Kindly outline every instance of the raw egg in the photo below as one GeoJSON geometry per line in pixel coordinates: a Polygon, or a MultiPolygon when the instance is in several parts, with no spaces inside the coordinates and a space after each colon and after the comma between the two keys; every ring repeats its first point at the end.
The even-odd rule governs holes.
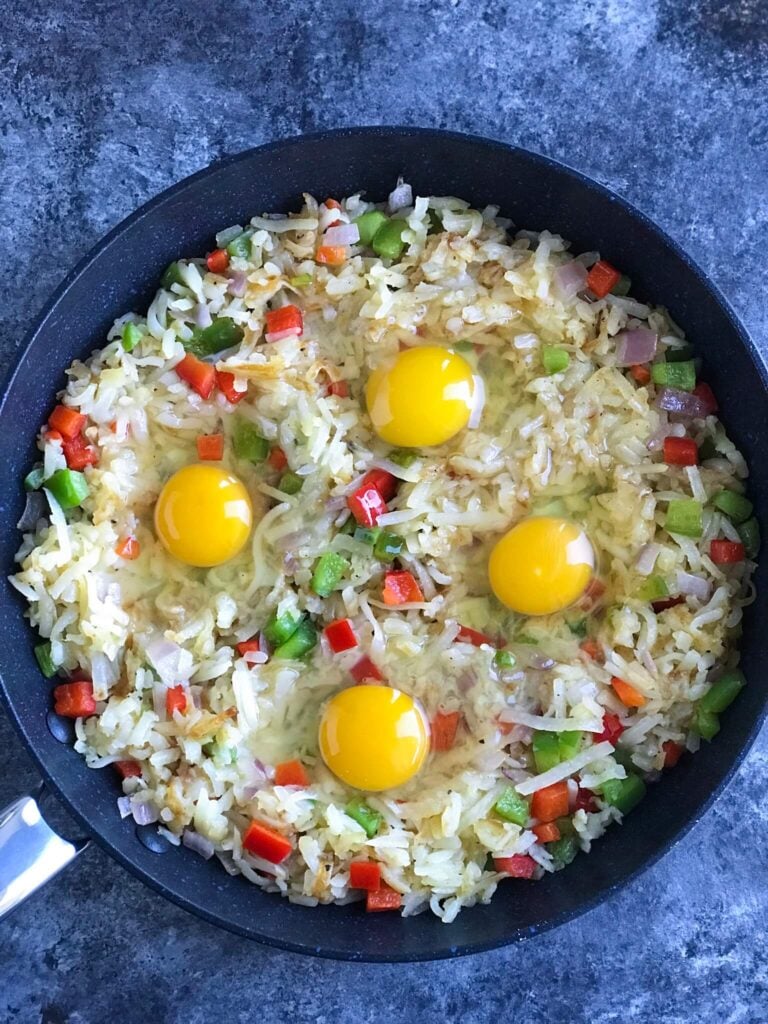
{"type": "Polygon", "coordinates": [[[429,733],[427,721],[419,705],[408,695],[394,688],[380,685],[355,685],[337,693],[327,704],[320,723],[319,734],[320,751],[327,766],[339,779],[353,787],[368,791],[381,791],[404,784],[420,770],[429,748],[429,733]]]}
{"type": "Polygon", "coordinates": [[[394,361],[372,372],[366,386],[366,404],[375,431],[383,441],[399,447],[426,447],[442,444],[466,427],[471,415],[474,397],[473,369],[459,354],[436,346],[410,348],[400,352],[394,361]]]}
{"type": "Polygon", "coordinates": [[[525,519],[508,532],[496,545],[491,554],[489,565],[490,584],[497,598],[513,611],[530,616],[553,614],[569,606],[581,596],[591,579],[595,565],[594,550],[585,532],[576,524],[566,519],[544,516],[525,519]]]}
{"type": "Polygon", "coordinates": [[[161,492],[155,507],[155,528],[161,543],[172,556],[189,565],[200,567],[211,567],[227,561],[237,554],[247,542],[252,526],[253,516],[251,500],[245,487],[237,477],[221,468],[212,465],[194,464],[180,469],[167,481],[161,492]]]}

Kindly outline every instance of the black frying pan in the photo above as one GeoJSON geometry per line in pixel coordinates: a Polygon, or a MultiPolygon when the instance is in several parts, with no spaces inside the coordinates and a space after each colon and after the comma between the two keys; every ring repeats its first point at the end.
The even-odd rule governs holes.
{"type": "MultiPolygon", "coordinates": [[[[716,287],[667,236],[617,196],[562,165],[509,146],[478,138],[427,129],[373,128],[324,133],[270,144],[229,159],[195,175],[156,198],[112,231],[62,284],[26,343],[0,405],[0,450],[5,482],[0,500],[0,541],[4,573],[10,571],[19,536],[14,528],[24,503],[21,481],[34,458],[34,437],[64,382],[63,369],[101,344],[115,315],[147,307],[163,268],[173,259],[207,251],[217,230],[261,212],[296,209],[303,191],[339,197],[363,188],[376,201],[385,198],[400,173],[422,194],[457,194],[480,206],[495,202],[518,226],[556,231],[574,242],[577,251],[595,249],[632,277],[634,293],[668,307],[704,358],[704,375],[716,389],[727,430],[751,463],[750,491],[760,515],[768,505],[766,374],[755,349],[716,287]]],[[[767,621],[768,583],[764,565],[757,574],[758,598],[744,622],[743,666],[750,684],[723,718],[716,741],[669,773],[630,817],[565,870],[534,884],[503,882],[490,905],[467,909],[448,927],[429,914],[405,920],[394,914],[366,915],[360,906],[304,908],[262,891],[185,849],[170,848],[153,833],[118,818],[115,801],[120,792],[112,771],[94,771],[49,728],[50,689],[32,658],[33,635],[22,615],[24,602],[4,580],[0,594],[0,695],[43,776],[84,830],[138,877],[174,902],[225,928],[286,949],[330,957],[379,961],[425,960],[477,952],[513,942],[563,922],[606,898],[668,850],[700,817],[744,757],[766,711],[762,675],[768,659],[756,623],[767,621]]],[[[19,819],[35,815],[30,801],[0,824],[0,885],[36,838],[19,819]]],[[[57,844],[49,837],[45,857],[57,844]]]]}

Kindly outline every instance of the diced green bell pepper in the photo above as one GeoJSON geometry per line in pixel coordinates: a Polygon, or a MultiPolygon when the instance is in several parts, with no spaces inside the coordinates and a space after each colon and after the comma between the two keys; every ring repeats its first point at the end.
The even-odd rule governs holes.
{"type": "Polygon", "coordinates": [[[254,233],[254,229],[250,228],[245,230],[230,241],[226,246],[226,250],[231,257],[247,259],[251,256],[251,239],[254,233]]]}
{"type": "Polygon", "coordinates": [[[347,560],[335,552],[327,551],[320,558],[316,564],[311,581],[311,588],[318,596],[327,597],[338,585],[350,566],[347,560]]]}
{"type": "Polygon", "coordinates": [[[131,352],[140,341],[142,337],[142,333],[139,327],[134,322],[128,322],[124,324],[121,337],[122,348],[126,351],[131,352]]]}
{"type": "Polygon", "coordinates": [[[720,730],[720,722],[717,714],[704,710],[699,707],[696,711],[693,724],[695,730],[705,741],[710,742],[720,730]]]}
{"type": "Polygon", "coordinates": [[[428,230],[428,234],[438,233],[442,232],[444,228],[442,215],[436,208],[429,208],[428,211],[429,226],[428,230]]]}
{"type": "Polygon", "coordinates": [[[248,420],[241,416],[236,416],[232,438],[235,455],[239,458],[256,463],[264,461],[268,456],[270,448],[269,442],[259,434],[257,427],[248,420]]]}
{"type": "Polygon", "coordinates": [[[504,650],[500,650],[495,653],[493,661],[497,669],[503,670],[513,668],[516,664],[516,658],[511,652],[504,650]]]}
{"type": "Polygon", "coordinates": [[[85,498],[89,496],[90,491],[84,474],[78,471],[67,469],[60,469],[45,481],[45,486],[63,509],[70,509],[79,506],[85,498]]]}
{"type": "Polygon", "coordinates": [[[454,351],[461,354],[468,354],[474,352],[474,346],[472,342],[468,340],[460,340],[453,345],[454,351]]]}
{"type": "Polygon", "coordinates": [[[570,836],[574,836],[577,834],[575,826],[571,817],[564,817],[556,819],[555,823],[560,833],[560,837],[570,836]]]}
{"type": "Polygon", "coordinates": [[[357,527],[354,531],[354,539],[366,545],[373,546],[382,532],[382,528],[378,527],[357,527]]]}
{"type": "Polygon", "coordinates": [[[404,468],[408,468],[420,457],[418,451],[414,449],[408,449],[402,448],[391,451],[388,456],[389,460],[404,468]]]}
{"type": "Polygon", "coordinates": [[[360,215],[354,222],[358,227],[360,238],[360,244],[370,247],[376,234],[381,227],[388,222],[388,219],[382,211],[374,209],[360,215]]]}
{"type": "Polygon", "coordinates": [[[692,499],[683,499],[679,500],[671,500],[668,505],[664,528],[669,532],[691,537],[701,537],[703,530],[702,514],[703,510],[701,503],[692,499]]]}
{"type": "Polygon", "coordinates": [[[728,490],[721,490],[713,499],[713,505],[723,512],[736,524],[744,523],[752,516],[753,508],[752,502],[744,496],[734,491],[728,490]]]}
{"type": "Polygon", "coordinates": [[[381,814],[372,808],[361,798],[353,798],[345,807],[345,813],[362,827],[369,839],[374,837],[380,829],[383,819],[381,814]]]}
{"type": "Polygon", "coordinates": [[[600,789],[603,800],[607,803],[615,807],[623,814],[629,813],[644,798],[646,791],[646,785],[640,776],[635,774],[628,774],[625,779],[614,779],[603,783],[600,789]]]}
{"type": "Polygon", "coordinates": [[[294,287],[300,288],[312,284],[312,275],[308,273],[304,273],[299,275],[294,276],[289,279],[289,283],[294,287]]]}
{"type": "Polygon", "coordinates": [[[672,349],[667,349],[665,355],[665,359],[667,363],[671,363],[691,361],[694,355],[694,349],[692,345],[687,344],[678,348],[672,349]]]}
{"type": "Polygon", "coordinates": [[[745,548],[745,552],[748,558],[753,559],[757,556],[760,546],[760,530],[758,522],[756,518],[752,518],[738,525],[737,530],[745,548]]]}
{"type": "Polygon", "coordinates": [[[538,773],[546,772],[560,763],[561,759],[557,733],[538,730],[533,733],[532,742],[532,748],[535,765],[538,773]]]}
{"type": "Polygon", "coordinates": [[[297,660],[310,652],[317,645],[317,633],[315,627],[309,619],[303,619],[289,638],[274,650],[273,654],[275,658],[297,660]]]}
{"type": "Polygon", "coordinates": [[[612,294],[620,296],[626,296],[631,289],[631,279],[626,275],[621,275],[621,277],[616,285],[611,290],[612,294]]]}
{"type": "Polygon", "coordinates": [[[374,554],[376,558],[382,561],[393,561],[401,552],[405,543],[404,537],[396,534],[383,531],[374,543],[374,554]]]}
{"type": "Polygon", "coordinates": [[[402,238],[403,232],[408,228],[405,220],[388,220],[379,227],[371,242],[374,253],[383,259],[396,260],[404,253],[405,243],[402,238]]]}
{"type": "Polygon", "coordinates": [[[718,714],[730,706],[746,683],[744,675],[740,671],[734,670],[726,673],[716,682],[698,702],[699,709],[704,712],[718,714]]]}
{"type": "Polygon", "coordinates": [[[580,847],[578,840],[573,836],[565,836],[554,842],[547,844],[547,851],[552,855],[556,868],[561,868],[571,863],[579,853],[580,847]]]}
{"type": "Polygon", "coordinates": [[[181,286],[186,287],[185,281],[181,275],[181,271],[180,264],[175,261],[168,265],[161,278],[161,287],[166,290],[170,290],[172,285],[176,284],[181,286]]]}
{"type": "Polygon", "coordinates": [[[303,617],[299,611],[290,611],[278,616],[275,610],[268,620],[263,631],[267,642],[273,647],[277,647],[286,642],[296,631],[303,617]]]}
{"type": "Polygon", "coordinates": [[[212,355],[239,344],[244,336],[243,329],[230,318],[223,316],[213,321],[209,326],[203,329],[196,328],[189,340],[182,342],[186,351],[200,358],[212,355]]]}
{"type": "Polygon", "coordinates": [[[278,485],[279,490],[289,495],[295,495],[301,491],[303,484],[303,478],[295,473],[289,471],[283,474],[280,479],[278,485]]]}
{"type": "Polygon", "coordinates": [[[579,638],[585,638],[588,632],[588,625],[586,617],[581,619],[567,622],[568,628],[571,634],[579,638]]]}
{"type": "Polygon", "coordinates": [[[34,647],[34,654],[43,675],[47,678],[53,677],[57,673],[57,668],[54,664],[52,659],[50,642],[44,642],[34,647]]]}
{"type": "Polygon", "coordinates": [[[566,761],[575,756],[581,748],[583,737],[583,731],[565,731],[557,734],[560,757],[560,761],[566,761]]]}
{"type": "Polygon", "coordinates": [[[696,384],[696,375],[694,362],[690,360],[678,362],[664,362],[656,363],[651,366],[651,372],[654,383],[658,385],[686,391],[692,391],[696,384]]]}
{"type": "Polygon", "coordinates": [[[524,826],[530,816],[529,803],[527,799],[519,794],[513,787],[506,787],[494,805],[494,810],[497,815],[510,822],[524,826]]]}
{"type": "Polygon", "coordinates": [[[639,600],[652,602],[663,598],[669,596],[669,589],[664,579],[657,575],[652,575],[646,579],[636,592],[636,596],[639,600]]]}

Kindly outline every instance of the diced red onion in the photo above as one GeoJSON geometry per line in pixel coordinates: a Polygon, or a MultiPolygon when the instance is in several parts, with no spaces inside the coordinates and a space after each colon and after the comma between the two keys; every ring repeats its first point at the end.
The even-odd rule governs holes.
{"type": "Polygon", "coordinates": [[[207,860],[211,858],[215,852],[213,843],[206,837],[190,829],[185,829],[182,835],[182,844],[186,847],[207,860]]]}
{"type": "Polygon", "coordinates": [[[678,592],[683,595],[695,597],[703,603],[706,603],[710,596],[712,591],[711,583],[703,577],[687,573],[683,571],[678,571],[676,579],[678,592]]]}
{"type": "Polygon", "coordinates": [[[212,316],[207,305],[200,303],[195,306],[193,313],[193,319],[197,327],[204,328],[210,326],[212,322],[212,316]]]}
{"type": "Polygon", "coordinates": [[[658,668],[653,658],[647,648],[643,648],[640,653],[642,663],[649,673],[655,677],[658,673],[658,668]]]}
{"type": "Polygon", "coordinates": [[[457,687],[460,693],[465,694],[477,684],[478,678],[476,671],[474,669],[468,668],[463,671],[457,680],[457,687]]]}
{"type": "Polygon", "coordinates": [[[705,418],[708,414],[709,404],[705,402],[695,394],[672,388],[660,388],[656,398],[657,407],[670,413],[676,413],[688,418],[705,418]]]}
{"type": "Polygon", "coordinates": [[[287,338],[301,335],[301,328],[297,327],[291,327],[280,331],[272,332],[267,332],[265,335],[265,340],[270,343],[278,342],[287,338]]]}
{"type": "Polygon", "coordinates": [[[117,799],[117,804],[121,819],[124,819],[132,815],[132,808],[131,797],[123,795],[117,799]]]}
{"type": "Polygon", "coordinates": [[[260,650],[258,651],[248,651],[244,656],[245,663],[250,665],[265,664],[268,660],[268,654],[260,650]]]}
{"type": "Polygon", "coordinates": [[[658,334],[646,328],[638,328],[620,333],[615,340],[617,344],[616,351],[616,364],[621,367],[647,363],[655,357],[658,340],[658,334]]]}
{"type": "Polygon", "coordinates": [[[163,682],[172,685],[185,681],[190,677],[193,663],[191,655],[177,644],[170,641],[161,636],[155,636],[146,646],[145,650],[148,659],[163,682]]]}
{"type": "Polygon", "coordinates": [[[41,491],[34,491],[27,494],[25,508],[23,513],[17,524],[17,529],[24,531],[29,531],[35,528],[39,520],[47,518],[48,514],[48,503],[44,493],[41,491]]]}
{"type": "Polygon", "coordinates": [[[641,575],[646,576],[650,575],[653,570],[656,560],[661,550],[660,545],[653,543],[644,545],[641,549],[636,559],[635,568],[641,575]]]}
{"type": "Polygon", "coordinates": [[[247,283],[246,274],[241,271],[232,271],[229,276],[227,289],[230,294],[237,297],[241,297],[245,294],[247,283]]]}
{"type": "Polygon", "coordinates": [[[327,500],[325,504],[326,510],[330,512],[337,512],[347,508],[347,498],[344,496],[336,496],[327,500]]]}
{"type": "Polygon", "coordinates": [[[355,224],[339,224],[328,228],[323,237],[323,244],[329,246],[347,246],[356,244],[360,240],[359,227],[355,224]]]}
{"type": "Polygon", "coordinates": [[[394,212],[402,208],[408,207],[413,204],[413,199],[412,188],[399,177],[396,187],[390,194],[388,198],[388,206],[390,211],[394,212]]]}
{"type": "Polygon", "coordinates": [[[587,271],[583,263],[576,260],[573,260],[557,268],[553,275],[554,284],[560,296],[565,299],[572,299],[586,287],[587,271]]]}
{"type": "Polygon", "coordinates": [[[555,663],[555,659],[539,654],[534,654],[530,661],[532,667],[539,670],[546,670],[552,667],[555,663]]]}
{"type": "Polygon", "coordinates": [[[193,706],[197,709],[202,709],[202,687],[190,687],[190,693],[191,697],[193,706]]]}
{"type": "Polygon", "coordinates": [[[145,825],[152,824],[158,821],[160,816],[156,807],[150,801],[132,801],[132,812],[134,820],[137,825],[145,825]]]}
{"type": "Polygon", "coordinates": [[[167,720],[167,707],[166,703],[167,691],[167,687],[162,683],[155,683],[153,686],[153,710],[161,722],[167,720]]]}
{"type": "Polygon", "coordinates": [[[469,429],[475,429],[479,426],[485,402],[485,388],[483,378],[479,375],[473,375],[474,390],[473,391],[473,404],[471,414],[467,424],[469,429]]]}

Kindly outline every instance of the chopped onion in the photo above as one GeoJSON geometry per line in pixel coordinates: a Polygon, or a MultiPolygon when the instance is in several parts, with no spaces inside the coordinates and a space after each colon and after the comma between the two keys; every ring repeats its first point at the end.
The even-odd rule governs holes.
{"type": "Polygon", "coordinates": [[[465,694],[477,684],[478,680],[477,672],[471,668],[466,668],[457,679],[457,687],[460,693],[465,694]]]}
{"type": "Polygon", "coordinates": [[[213,855],[215,851],[213,843],[206,837],[190,829],[185,829],[182,835],[182,845],[196,853],[206,860],[210,859],[213,855]]]}
{"type": "Polygon", "coordinates": [[[636,560],[635,567],[638,573],[644,576],[650,575],[653,570],[656,560],[661,550],[660,544],[651,543],[643,546],[640,551],[636,560]]]}
{"type": "Polygon", "coordinates": [[[392,213],[402,208],[409,207],[413,204],[413,195],[411,186],[400,177],[395,188],[390,194],[388,198],[388,208],[392,213]]]}
{"type": "Polygon", "coordinates": [[[480,375],[473,375],[474,388],[473,391],[473,404],[471,414],[467,425],[469,429],[476,429],[479,425],[485,403],[485,387],[483,379],[480,375]]]}
{"type": "Polygon", "coordinates": [[[579,788],[578,782],[574,779],[568,779],[567,784],[568,794],[569,812],[573,813],[575,809],[579,788]]]}
{"type": "Polygon", "coordinates": [[[265,335],[265,340],[270,343],[274,343],[290,337],[299,336],[302,330],[298,327],[291,327],[280,331],[272,332],[267,332],[265,335]]]}
{"type": "Polygon", "coordinates": [[[198,303],[193,310],[193,319],[197,327],[204,328],[210,326],[212,322],[212,316],[207,305],[203,303],[198,303]]]}
{"type": "Polygon", "coordinates": [[[660,388],[656,398],[657,407],[670,413],[675,413],[688,418],[705,418],[709,412],[709,404],[695,394],[672,388],[660,388]]]}
{"type": "Polygon", "coordinates": [[[712,587],[709,581],[702,577],[678,570],[676,579],[678,592],[682,595],[695,597],[703,603],[708,601],[712,591],[712,587]]]}
{"type": "Polygon", "coordinates": [[[578,260],[573,260],[557,268],[553,275],[553,281],[560,296],[565,299],[572,299],[586,287],[587,271],[583,263],[578,260]]]}
{"type": "Polygon", "coordinates": [[[21,517],[17,524],[17,529],[24,531],[28,531],[33,530],[41,519],[47,518],[48,514],[48,503],[44,493],[41,491],[34,491],[27,494],[25,507],[21,517]]]}
{"type": "Polygon", "coordinates": [[[156,635],[145,647],[146,656],[163,682],[170,685],[174,685],[188,680],[192,673],[193,661],[191,654],[177,644],[167,640],[160,635],[156,635]]]}
{"type": "Polygon", "coordinates": [[[542,670],[546,670],[550,668],[555,664],[555,660],[553,658],[539,654],[535,654],[530,660],[531,666],[535,669],[542,670]]]}
{"type": "Polygon", "coordinates": [[[521,795],[526,796],[561,781],[565,780],[591,763],[609,755],[614,751],[614,745],[604,740],[581,751],[574,757],[545,772],[516,785],[516,789],[521,795]]]}
{"type": "Polygon", "coordinates": [[[122,796],[117,799],[117,804],[121,819],[124,819],[132,815],[132,811],[131,796],[122,796]]]}
{"type": "Polygon", "coordinates": [[[356,244],[360,240],[359,227],[355,224],[340,224],[329,227],[326,231],[323,237],[323,244],[329,246],[347,246],[356,244]]]}
{"type": "Polygon", "coordinates": [[[631,366],[650,362],[655,355],[659,336],[654,332],[646,328],[638,328],[633,330],[624,331],[617,336],[616,360],[619,367],[631,366]]]}
{"type": "Polygon", "coordinates": [[[132,806],[131,808],[134,820],[137,825],[145,825],[152,824],[158,821],[160,816],[156,807],[149,801],[137,801],[132,800],[132,806]]]}
{"type": "Polygon", "coordinates": [[[167,706],[166,702],[167,692],[167,687],[162,683],[155,683],[153,686],[153,710],[161,722],[167,720],[167,706]]]}
{"type": "Polygon", "coordinates": [[[247,281],[245,273],[241,271],[231,271],[227,287],[228,292],[234,296],[238,297],[242,297],[245,293],[247,285],[247,281]]]}
{"type": "Polygon", "coordinates": [[[91,658],[91,675],[93,686],[95,691],[104,692],[112,685],[117,682],[119,675],[118,666],[113,662],[102,652],[94,652],[91,658]]]}
{"type": "Polygon", "coordinates": [[[245,663],[249,665],[264,664],[268,661],[268,654],[260,650],[258,651],[248,651],[244,656],[245,663]]]}

